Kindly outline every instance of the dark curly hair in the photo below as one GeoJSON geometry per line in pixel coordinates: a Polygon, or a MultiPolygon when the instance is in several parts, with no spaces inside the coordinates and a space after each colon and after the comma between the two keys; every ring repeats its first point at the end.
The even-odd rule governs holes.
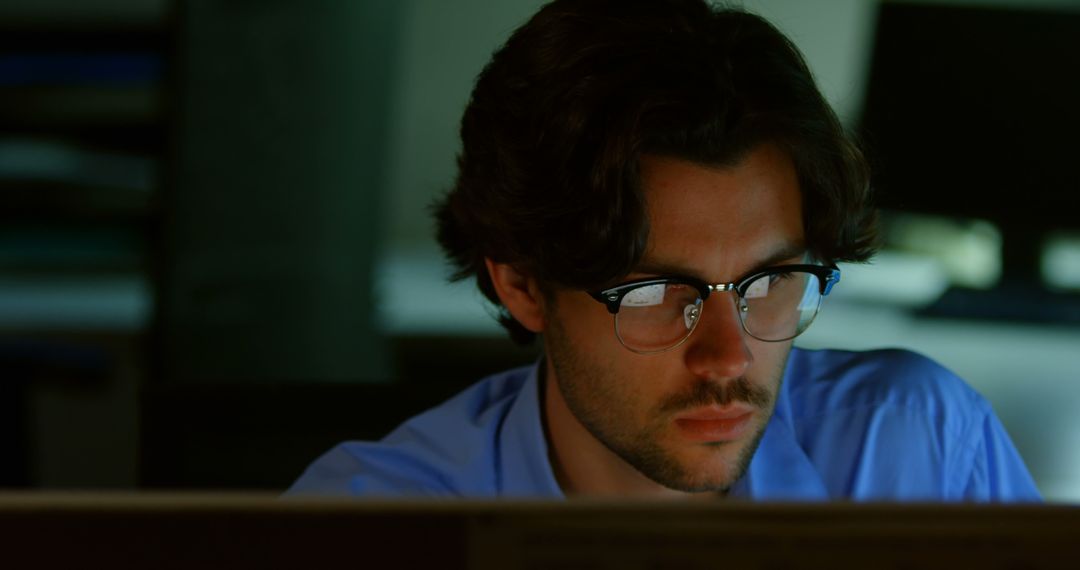
{"type": "Polygon", "coordinates": [[[627,275],[643,256],[649,233],[638,160],[644,154],[666,155],[708,165],[732,166],[762,142],[778,144],[792,156],[801,186],[807,247],[820,262],[866,261],[876,249],[876,212],[871,206],[867,163],[819,91],[797,47],[763,18],[737,10],[713,8],[703,0],[554,0],[515,32],[479,75],[461,123],[462,147],[455,186],[434,206],[439,241],[455,267],[454,280],[474,276],[482,293],[501,309],[500,321],[516,342],[529,343],[536,337],[501,308],[483,259],[510,264],[548,286],[591,289],[627,275]]]}

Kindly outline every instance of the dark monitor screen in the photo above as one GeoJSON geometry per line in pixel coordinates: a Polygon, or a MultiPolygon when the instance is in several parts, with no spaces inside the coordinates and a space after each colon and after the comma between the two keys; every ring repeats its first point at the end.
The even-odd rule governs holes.
{"type": "Polygon", "coordinates": [[[395,501],[305,500],[233,495],[36,495],[0,496],[0,526],[4,568],[71,567],[112,568],[454,568],[499,569],[613,568],[623,570],[663,568],[1075,568],[1080,512],[1076,507],[1027,505],[769,504],[730,502],[684,504],[632,501],[516,502],[432,500],[395,501]]]}
{"type": "Polygon", "coordinates": [[[1042,9],[1000,8],[889,2],[881,4],[861,130],[874,166],[879,203],[885,209],[988,220],[996,224],[1002,232],[1004,279],[1037,281],[1040,242],[1051,230],[1078,231],[1080,221],[1080,13],[1042,9]]]}

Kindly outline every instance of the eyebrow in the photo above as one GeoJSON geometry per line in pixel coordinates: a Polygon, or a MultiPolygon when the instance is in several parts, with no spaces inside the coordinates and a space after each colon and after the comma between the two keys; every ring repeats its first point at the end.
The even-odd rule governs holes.
{"type": "MultiPolygon", "coordinates": [[[[711,282],[694,269],[677,264],[666,263],[661,261],[653,261],[636,265],[632,273],[691,277],[708,283],[711,282]]],[[[778,264],[783,261],[807,255],[808,249],[804,244],[787,244],[760,261],[748,271],[745,272],[735,279],[736,283],[744,277],[778,264]]]]}

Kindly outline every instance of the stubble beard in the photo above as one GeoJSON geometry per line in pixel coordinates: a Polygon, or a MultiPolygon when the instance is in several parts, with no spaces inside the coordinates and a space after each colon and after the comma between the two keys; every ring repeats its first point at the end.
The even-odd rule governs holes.
{"type": "MultiPolygon", "coordinates": [[[[775,407],[775,395],[742,377],[721,383],[704,380],[694,384],[687,392],[671,395],[658,405],[648,424],[638,427],[619,419],[618,412],[632,409],[631,402],[616,387],[618,380],[609,377],[611,368],[587,360],[584,354],[578,351],[559,326],[555,324],[545,335],[545,343],[559,389],[569,410],[591,435],[625,462],[651,480],[669,489],[692,493],[716,492],[726,494],[731,486],[742,477],[748,468],[775,407]],[[698,470],[680,460],[676,453],[664,447],[664,437],[671,427],[672,417],[680,411],[711,404],[723,405],[735,401],[751,403],[761,412],[754,433],[742,441],[705,444],[720,453],[731,446],[741,446],[733,460],[728,461],[722,475],[698,470]]],[[[770,379],[778,390],[786,363],[786,357],[770,379]]]]}

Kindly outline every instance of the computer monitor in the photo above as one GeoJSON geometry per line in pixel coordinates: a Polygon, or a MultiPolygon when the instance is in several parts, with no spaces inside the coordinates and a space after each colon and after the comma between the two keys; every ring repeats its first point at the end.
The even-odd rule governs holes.
{"type": "Polygon", "coordinates": [[[0,496],[0,563],[6,568],[67,567],[114,568],[468,568],[501,570],[563,568],[830,568],[1074,568],[1080,525],[1080,508],[1064,506],[1020,505],[1015,506],[818,503],[780,504],[719,501],[693,504],[653,501],[516,501],[297,499],[236,495],[48,495],[0,496]]]}
{"type": "Polygon", "coordinates": [[[879,205],[889,210],[988,220],[997,226],[1003,237],[1001,295],[985,297],[990,306],[971,306],[972,313],[1043,320],[1070,316],[1050,308],[1024,305],[1023,291],[1045,300],[1046,289],[1040,278],[1040,256],[1044,239],[1053,232],[1080,232],[1080,94],[1080,10],[884,2],[880,8],[860,132],[874,165],[879,205]]]}

